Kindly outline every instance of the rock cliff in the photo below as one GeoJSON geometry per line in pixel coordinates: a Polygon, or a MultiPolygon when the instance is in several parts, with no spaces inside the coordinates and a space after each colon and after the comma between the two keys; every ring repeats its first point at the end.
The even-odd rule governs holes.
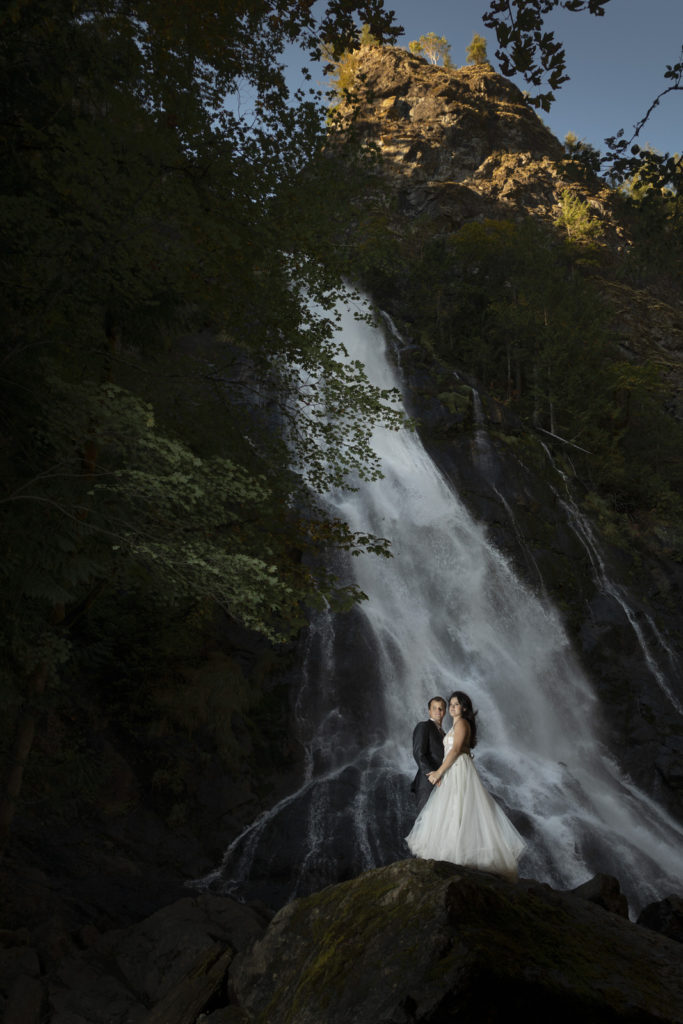
{"type": "Polygon", "coordinates": [[[632,522],[629,515],[616,516],[588,495],[591,465],[581,466],[579,450],[559,444],[551,451],[561,473],[552,467],[541,445],[554,442],[519,419],[510,404],[487,392],[487,380],[462,373],[457,353],[424,351],[418,342],[424,326],[413,305],[419,295],[423,311],[439,305],[446,281],[431,296],[429,278],[414,284],[414,270],[427,246],[444,250],[462,226],[489,221],[541,224],[555,232],[569,200],[581,204],[597,231],[593,251],[581,269],[601,297],[615,357],[637,367],[657,366],[666,385],[660,399],[667,415],[680,419],[683,390],[683,303],[679,289],[640,288],[625,271],[633,251],[632,225],[620,195],[595,174],[578,167],[526,102],[521,92],[486,64],[454,69],[437,67],[398,48],[363,47],[358,53],[353,108],[342,103],[333,149],[343,155],[349,133],[375,147],[380,157],[356,206],[354,229],[364,230],[363,212],[373,204],[384,209],[385,229],[395,239],[395,266],[385,257],[363,275],[375,300],[394,317],[407,343],[402,358],[424,441],[497,542],[532,586],[545,588],[562,611],[588,673],[602,697],[606,732],[635,779],[682,816],[683,722],[681,715],[680,661],[683,650],[679,604],[683,581],[680,553],[680,525],[632,522]],[[567,506],[586,520],[602,548],[598,558],[567,506]],[[482,425],[489,430],[488,456],[484,467],[473,436],[482,425]],[[472,388],[481,396],[481,413],[474,409],[472,388]],[[453,384],[453,370],[460,373],[460,385],[453,384]]]}
{"type": "MultiPolygon", "coordinates": [[[[380,153],[379,176],[392,193],[395,204],[391,227],[400,236],[413,218],[425,216],[432,236],[447,235],[469,221],[493,218],[522,220],[529,217],[554,224],[567,197],[585,203],[602,232],[602,243],[617,257],[627,254],[630,244],[629,224],[620,207],[619,196],[596,175],[582,170],[532,109],[516,86],[495,72],[489,63],[451,69],[436,66],[397,47],[364,47],[359,50],[352,106],[340,104],[339,137],[342,141],[351,128],[380,153]]],[[[677,413],[683,390],[683,314],[679,295],[654,296],[645,289],[601,280],[614,312],[613,331],[627,358],[639,362],[655,357],[670,381],[677,413]]]]}
{"type": "Polygon", "coordinates": [[[352,127],[381,153],[381,174],[398,193],[401,218],[428,213],[435,231],[451,231],[469,219],[486,217],[535,216],[551,218],[559,212],[562,191],[568,188],[588,196],[595,213],[606,218],[610,191],[596,181],[592,188],[577,185],[563,169],[565,155],[563,147],[527,103],[515,85],[498,75],[488,63],[455,69],[438,67],[401,49],[364,47],[359,52],[354,105],[339,124],[345,132],[352,127]]]}

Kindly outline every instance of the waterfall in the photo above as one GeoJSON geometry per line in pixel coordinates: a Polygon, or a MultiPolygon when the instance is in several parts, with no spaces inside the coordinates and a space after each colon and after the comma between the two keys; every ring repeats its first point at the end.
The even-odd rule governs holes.
{"type": "MultiPolygon", "coordinates": [[[[547,446],[542,445],[549,460],[563,481],[566,492],[564,496],[557,494],[558,501],[566,514],[569,525],[587,553],[592,569],[594,578],[601,591],[613,599],[621,608],[632,629],[649,671],[664,694],[678,713],[683,714],[683,706],[668,682],[646,638],[645,633],[629,600],[625,589],[610,579],[596,539],[589,521],[581,512],[573,499],[566,475],[556,465],[547,446]]],[[[675,654],[659,631],[649,615],[643,614],[651,635],[677,676],[681,673],[675,654]]]]}
{"type": "MultiPolygon", "coordinates": [[[[529,841],[519,871],[561,889],[577,886],[599,871],[617,875],[633,910],[678,889],[683,875],[683,828],[621,772],[616,758],[600,741],[600,704],[576,660],[557,612],[520,580],[425,451],[416,432],[377,430],[372,443],[382,460],[384,479],[328,496],[329,511],[347,520],[353,529],[389,537],[393,558],[358,557],[339,562],[338,574],[353,579],[369,598],[347,615],[320,615],[309,628],[296,680],[296,720],[306,755],[305,776],[299,789],[264,814],[231,844],[219,869],[200,883],[278,902],[409,854],[402,841],[415,815],[408,787],[415,770],[411,752],[411,733],[431,697],[464,689],[480,712],[476,764],[484,782],[529,841]]],[[[363,360],[370,380],[383,387],[401,387],[382,332],[346,313],[341,324],[350,358],[363,360]]]]}

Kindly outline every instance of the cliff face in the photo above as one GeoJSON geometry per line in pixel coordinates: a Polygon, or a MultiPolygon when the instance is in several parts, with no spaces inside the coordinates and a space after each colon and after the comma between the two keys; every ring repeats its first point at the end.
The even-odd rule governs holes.
{"type": "MultiPolygon", "coordinates": [[[[362,100],[353,115],[354,127],[380,150],[382,175],[399,194],[401,214],[411,216],[426,212],[434,220],[435,231],[448,231],[473,218],[535,215],[552,219],[559,211],[562,191],[568,188],[590,197],[591,206],[603,216],[609,201],[609,191],[601,187],[582,189],[562,173],[563,147],[528,105],[515,85],[495,73],[489,64],[452,69],[435,66],[400,49],[365,47],[359,51],[356,91],[362,100]]],[[[348,129],[350,114],[341,123],[348,129]]]]}
{"type": "MultiPolygon", "coordinates": [[[[602,243],[617,260],[628,253],[630,240],[628,224],[621,219],[617,195],[598,177],[578,173],[562,146],[527,103],[517,87],[496,73],[489,64],[450,69],[435,66],[399,48],[364,47],[359,51],[353,109],[342,104],[340,126],[346,132],[352,125],[364,140],[374,145],[381,156],[379,175],[396,202],[391,227],[400,236],[411,219],[424,215],[434,237],[445,236],[472,220],[533,218],[550,225],[556,222],[567,198],[584,203],[602,234],[602,243]]],[[[639,363],[654,357],[671,387],[670,407],[680,418],[683,389],[683,312],[679,301],[625,284],[602,281],[615,315],[611,327],[626,359],[639,363]]]]}
{"type": "MultiPolygon", "coordinates": [[[[622,535],[609,509],[589,504],[590,459],[585,472],[572,470],[580,451],[559,443],[552,449],[553,467],[541,442],[555,444],[515,415],[514,406],[487,392],[487,379],[462,374],[457,351],[427,355],[416,342],[423,328],[412,302],[417,291],[423,310],[438,307],[448,280],[433,288],[429,277],[415,285],[411,257],[401,266],[368,276],[373,297],[396,319],[408,345],[402,357],[424,441],[475,513],[531,586],[544,588],[562,612],[588,674],[601,697],[606,735],[636,780],[680,815],[683,780],[683,724],[679,669],[682,645],[679,599],[683,583],[678,537],[681,524],[662,526],[646,519],[634,525],[621,516],[622,535]],[[489,430],[489,453],[484,461],[474,435],[483,426],[489,430]],[[601,547],[597,554],[584,529],[586,522],[601,547]],[[481,395],[481,412],[474,408],[473,388],[481,395]],[[460,374],[460,384],[453,384],[453,370],[460,374]]],[[[364,47],[357,54],[356,107],[340,106],[340,130],[335,141],[342,152],[346,132],[351,129],[380,153],[376,171],[368,177],[366,199],[384,207],[387,229],[404,253],[414,251],[416,266],[426,246],[445,251],[461,227],[490,220],[538,224],[571,235],[571,227],[557,228],[569,201],[581,206],[598,240],[583,266],[570,271],[586,275],[601,298],[614,358],[636,366],[657,366],[665,385],[659,399],[664,414],[680,419],[683,388],[683,308],[678,294],[653,293],[623,271],[632,259],[633,233],[622,199],[599,178],[568,160],[563,148],[527,104],[518,89],[485,65],[455,69],[438,68],[400,49],[364,47]]]]}

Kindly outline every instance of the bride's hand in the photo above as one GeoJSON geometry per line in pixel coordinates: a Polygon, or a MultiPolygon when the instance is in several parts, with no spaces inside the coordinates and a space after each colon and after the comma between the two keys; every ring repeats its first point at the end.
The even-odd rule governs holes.
{"type": "Polygon", "coordinates": [[[429,782],[433,785],[440,785],[440,776],[434,771],[429,773],[428,773],[427,777],[429,782]]]}

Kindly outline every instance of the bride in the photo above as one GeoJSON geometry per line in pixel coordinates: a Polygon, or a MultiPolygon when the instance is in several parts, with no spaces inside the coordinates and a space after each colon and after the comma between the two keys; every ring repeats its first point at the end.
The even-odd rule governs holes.
{"type": "Polygon", "coordinates": [[[444,741],[445,757],[439,768],[427,775],[434,788],[406,840],[411,852],[419,858],[442,860],[491,872],[515,880],[517,876],[517,862],[525,846],[523,839],[481,783],[470,753],[476,744],[476,722],[471,700],[464,692],[456,691],[449,698],[449,712],[454,722],[444,741]]]}

